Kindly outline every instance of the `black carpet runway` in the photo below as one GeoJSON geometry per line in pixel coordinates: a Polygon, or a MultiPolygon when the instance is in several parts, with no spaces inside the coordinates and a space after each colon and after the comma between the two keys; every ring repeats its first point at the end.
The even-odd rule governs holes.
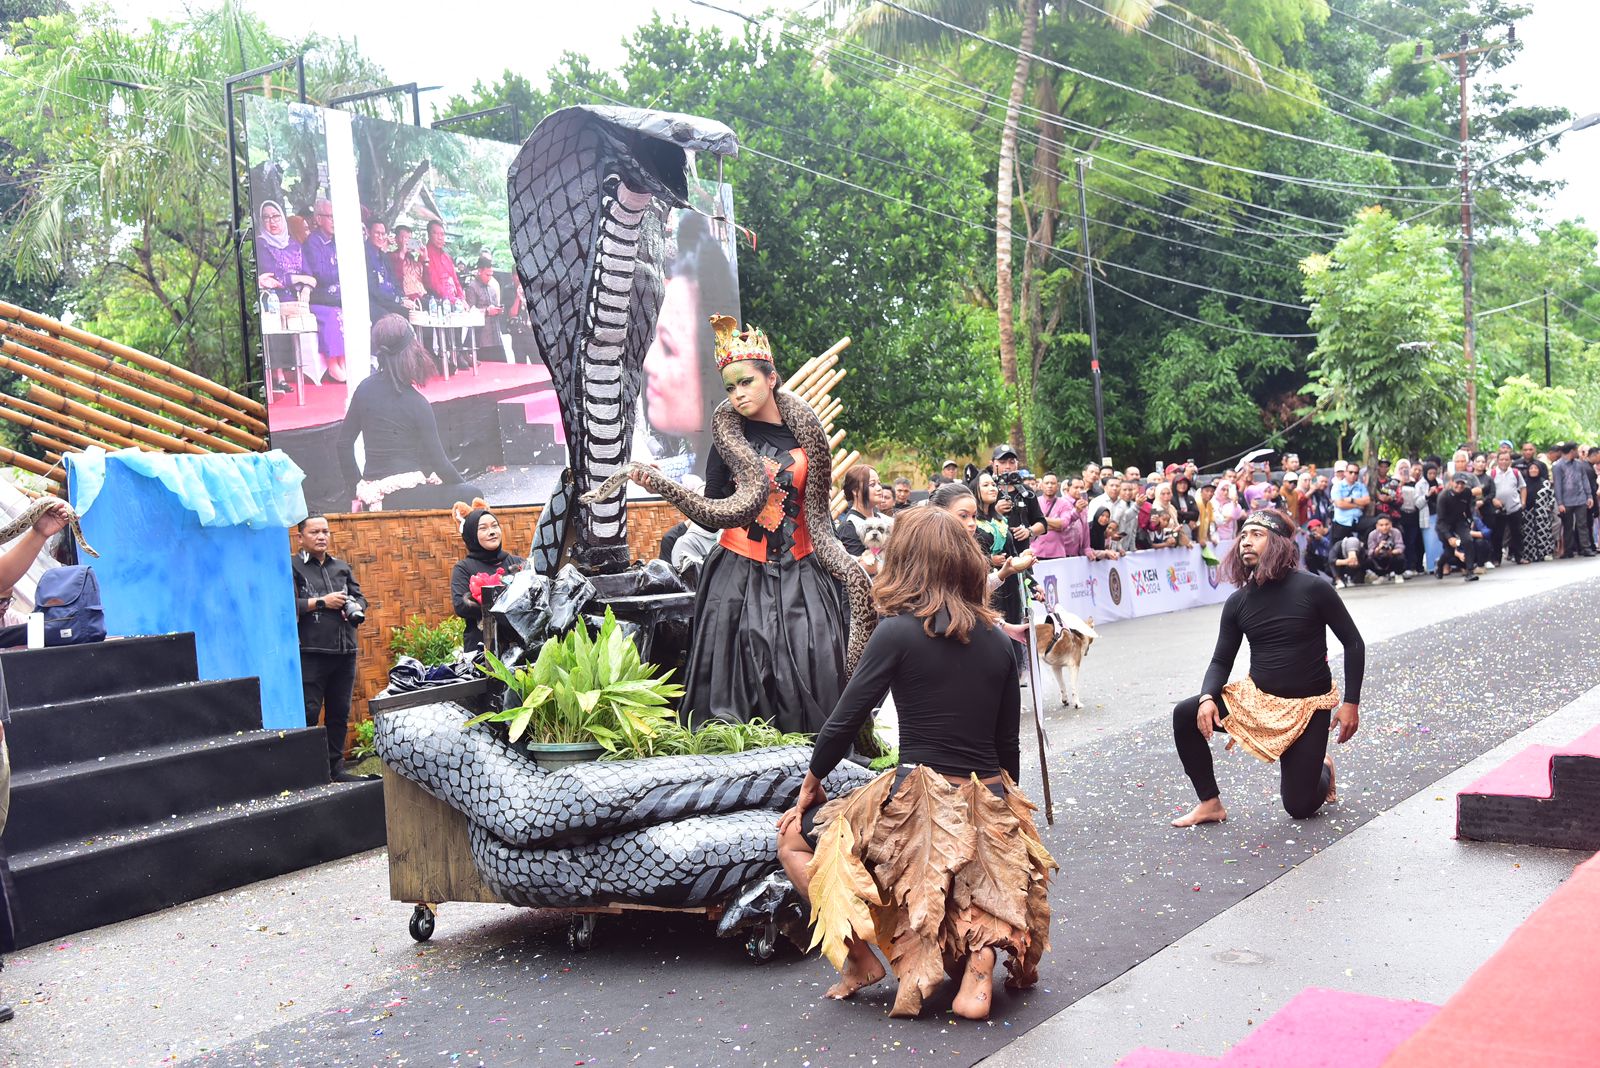
{"type": "MultiPolygon", "coordinates": [[[[1170,741],[1170,717],[1164,711],[1148,725],[1051,758],[1057,821],[1044,838],[1063,869],[1053,887],[1053,947],[1043,961],[1040,987],[1020,995],[997,989],[992,1020],[975,1024],[949,1015],[950,988],[917,1020],[891,1020],[892,980],[841,1004],[821,997],[835,976],[827,962],[790,952],[763,966],[746,959],[740,944],[715,940],[706,925],[692,917],[653,913],[601,918],[591,952],[568,952],[563,918],[540,912],[517,913],[500,924],[500,949],[436,965],[425,954],[405,984],[354,994],[344,1007],[260,1034],[196,1060],[226,1065],[787,1065],[804,1066],[972,1064],[1173,942],[1391,806],[1558,709],[1595,685],[1600,636],[1590,626],[1600,582],[1587,582],[1463,617],[1370,647],[1360,735],[1347,746],[1330,746],[1338,763],[1341,801],[1310,821],[1291,821],[1280,809],[1276,769],[1212,743],[1230,818],[1225,824],[1179,832],[1166,823],[1194,802],[1170,741]]],[[[1037,782],[1025,744],[1023,787],[1037,800],[1037,782]]],[[[1205,663],[1165,664],[1163,668],[1201,678],[1205,663]]],[[[393,937],[407,939],[398,904],[393,937]]]]}

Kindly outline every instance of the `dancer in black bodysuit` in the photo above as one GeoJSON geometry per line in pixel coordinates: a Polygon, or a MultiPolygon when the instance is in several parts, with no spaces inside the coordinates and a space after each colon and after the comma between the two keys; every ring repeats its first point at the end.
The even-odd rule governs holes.
{"type": "Polygon", "coordinates": [[[1178,754],[1199,798],[1199,805],[1172,824],[1181,827],[1225,820],[1208,743],[1213,731],[1220,729],[1254,756],[1281,764],[1281,794],[1284,808],[1293,819],[1308,818],[1326,801],[1336,801],[1332,760],[1326,757],[1328,732],[1337,725],[1341,744],[1353,737],[1359,726],[1358,706],[1365,659],[1364,641],[1334,589],[1324,581],[1297,569],[1293,522],[1281,512],[1269,509],[1250,514],[1222,564],[1223,578],[1240,586],[1224,605],[1218,641],[1200,694],[1177,704],[1172,717],[1178,754]],[[1331,629],[1345,648],[1345,680],[1342,704],[1333,686],[1327,659],[1326,631],[1331,629]],[[1251,642],[1250,676],[1225,686],[1243,637],[1251,642]]]}

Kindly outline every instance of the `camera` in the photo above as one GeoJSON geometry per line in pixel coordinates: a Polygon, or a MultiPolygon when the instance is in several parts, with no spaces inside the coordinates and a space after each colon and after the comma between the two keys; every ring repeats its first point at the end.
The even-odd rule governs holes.
{"type": "Polygon", "coordinates": [[[365,619],[364,607],[358,602],[352,599],[347,599],[342,609],[342,613],[345,619],[353,624],[358,625],[365,619]]]}
{"type": "Polygon", "coordinates": [[[1020,470],[999,474],[996,478],[997,484],[1003,487],[1016,487],[1023,485],[1024,475],[1020,470]]]}

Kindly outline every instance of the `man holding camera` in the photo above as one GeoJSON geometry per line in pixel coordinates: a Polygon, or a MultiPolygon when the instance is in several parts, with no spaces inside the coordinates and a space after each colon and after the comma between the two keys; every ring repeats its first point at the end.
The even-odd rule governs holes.
{"type": "MultiPolygon", "coordinates": [[[[1010,496],[1014,506],[1011,519],[1013,537],[1018,544],[1026,546],[1032,538],[1042,535],[1047,530],[1047,521],[1035,492],[1023,483],[1023,476],[1019,471],[1019,458],[1010,444],[1001,444],[994,449],[992,457],[992,471],[1001,493],[1010,496]]],[[[1056,530],[1065,524],[1057,519],[1056,530]]]]}
{"type": "Polygon", "coordinates": [[[312,514],[298,524],[300,551],[292,556],[307,727],[315,726],[321,716],[325,722],[331,780],[338,782],[360,781],[362,777],[345,772],[343,754],[356,671],[357,647],[355,629],[365,618],[366,604],[349,564],[329,554],[330,528],[325,516],[312,514]]]}

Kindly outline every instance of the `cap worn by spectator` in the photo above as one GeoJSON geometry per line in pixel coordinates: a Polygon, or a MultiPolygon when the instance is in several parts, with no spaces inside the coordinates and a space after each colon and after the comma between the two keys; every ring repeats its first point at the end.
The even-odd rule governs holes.
{"type": "Polygon", "coordinates": [[[1004,458],[1016,458],[1017,454],[1014,448],[1008,444],[1002,444],[995,447],[992,456],[992,461],[998,461],[1004,458]]]}
{"type": "Polygon", "coordinates": [[[1180,465],[1176,463],[1170,463],[1166,465],[1165,470],[1166,475],[1170,478],[1173,474],[1181,469],[1180,465]]]}
{"type": "Polygon", "coordinates": [[[1325,528],[1322,520],[1315,518],[1311,518],[1307,524],[1307,529],[1313,531],[1319,531],[1325,528]]]}
{"type": "Polygon", "coordinates": [[[1452,483],[1459,482],[1464,484],[1468,482],[1469,478],[1466,472],[1458,470],[1459,471],[1454,472],[1451,479],[1452,483]]]}
{"type": "Polygon", "coordinates": [[[942,465],[942,469],[959,468],[958,462],[953,459],[946,459],[942,465]]]}

